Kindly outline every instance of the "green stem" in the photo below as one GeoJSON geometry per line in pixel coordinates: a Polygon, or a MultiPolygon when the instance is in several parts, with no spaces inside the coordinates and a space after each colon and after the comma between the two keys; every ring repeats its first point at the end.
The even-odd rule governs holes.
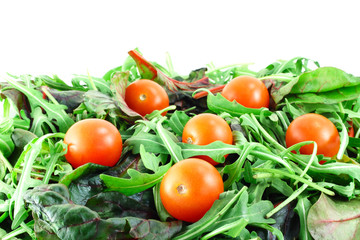
{"type": "MultiPolygon", "coordinates": [[[[42,175],[44,174],[31,172],[30,175],[30,176],[36,178],[40,178],[42,179],[46,176],[42,175]]],[[[23,173],[23,170],[22,169],[14,168],[13,171],[17,173],[21,173],[19,174],[23,173]]],[[[59,181],[59,178],[51,177],[50,180],[55,181],[59,181]]]]}
{"type": "Polygon", "coordinates": [[[284,166],[289,172],[289,173],[294,174],[294,171],[290,165],[280,157],[274,155],[261,151],[253,150],[251,153],[251,155],[255,156],[260,157],[263,159],[268,159],[278,163],[284,166]]]}
{"type": "Polygon", "coordinates": [[[13,169],[13,167],[7,159],[0,150],[0,157],[1,161],[5,166],[8,170],[10,173],[13,169]]]}
{"type": "Polygon", "coordinates": [[[9,216],[9,212],[4,212],[0,217],[0,224],[2,222],[9,216]]]}
{"type": "Polygon", "coordinates": [[[266,218],[269,218],[281,209],[298,197],[303,191],[305,191],[308,186],[307,184],[303,184],[300,188],[295,191],[285,200],[272,210],[266,214],[266,218]]]}
{"type": "Polygon", "coordinates": [[[227,210],[237,201],[243,192],[247,190],[247,187],[243,187],[226,205],[222,210],[217,213],[214,217],[210,219],[205,222],[200,226],[196,229],[192,230],[189,234],[185,233],[184,234],[179,236],[174,239],[179,240],[194,239],[194,238],[202,233],[204,229],[208,228],[210,226],[216,222],[220,217],[224,215],[227,210]]]}
{"type": "Polygon", "coordinates": [[[334,192],[323,187],[319,186],[315,183],[302,177],[296,176],[298,175],[288,173],[284,171],[276,169],[268,169],[256,168],[251,169],[255,172],[264,172],[276,174],[280,176],[283,176],[291,179],[298,180],[298,181],[308,185],[313,188],[326,194],[332,196],[336,195],[335,194],[334,192]]]}
{"type": "Polygon", "coordinates": [[[284,82],[288,82],[287,83],[292,81],[293,79],[294,81],[294,77],[290,76],[286,74],[272,74],[274,75],[270,75],[259,78],[259,80],[263,80],[270,79],[280,80],[284,82]]]}
{"type": "Polygon", "coordinates": [[[88,79],[89,79],[92,90],[96,90],[97,91],[98,90],[95,84],[94,83],[93,79],[92,78],[89,73],[89,71],[87,71],[88,79]]]}
{"type": "Polygon", "coordinates": [[[264,223],[253,223],[250,225],[260,228],[262,228],[271,232],[276,236],[276,239],[280,240],[284,240],[284,238],[282,232],[280,230],[269,225],[264,223]]]}
{"type": "Polygon", "coordinates": [[[250,114],[250,115],[254,123],[261,132],[266,140],[279,150],[282,151],[286,150],[286,148],[284,147],[275,140],[261,125],[258,121],[253,113],[250,114]]]}
{"type": "Polygon", "coordinates": [[[248,224],[248,220],[244,218],[242,218],[238,220],[237,221],[226,224],[219,228],[207,234],[200,239],[203,240],[207,240],[219,234],[223,233],[227,231],[235,231],[238,233],[234,235],[236,235],[240,234],[240,233],[248,224]]]}
{"type": "MultiPolygon", "coordinates": [[[[225,69],[227,69],[240,66],[248,65],[250,64],[243,64],[237,63],[239,64],[233,64],[220,67],[219,67],[212,69],[211,70],[206,72],[206,74],[210,74],[217,71],[225,69]]],[[[256,72],[249,70],[249,72],[246,72],[246,74],[252,76],[256,76],[256,72]]]]}

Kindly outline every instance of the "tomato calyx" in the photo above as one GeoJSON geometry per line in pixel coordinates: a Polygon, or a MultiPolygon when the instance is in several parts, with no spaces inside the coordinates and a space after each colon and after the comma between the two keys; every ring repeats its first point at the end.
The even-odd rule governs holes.
{"type": "Polygon", "coordinates": [[[176,188],[178,193],[181,195],[186,193],[187,191],[187,189],[185,185],[181,184],[176,188]]]}
{"type": "Polygon", "coordinates": [[[186,143],[191,144],[193,144],[193,139],[190,137],[189,136],[186,140],[186,143]]]}
{"type": "Polygon", "coordinates": [[[147,97],[145,94],[141,94],[139,97],[139,98],[141,101],[145,101],[147,97]]]}

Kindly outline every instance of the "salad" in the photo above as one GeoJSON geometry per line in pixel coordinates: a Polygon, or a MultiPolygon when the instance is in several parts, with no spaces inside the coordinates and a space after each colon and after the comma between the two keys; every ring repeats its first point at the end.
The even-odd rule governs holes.
{"type": "Polygon", "coordinates": [[[316,61],[301,57],[276,61],[259,70],[251,70],[249,64],[237,64],[218,68],[211,64],[191,72],[186,77],[177,74],[168,55],[165,67],[147,59],[136,49],[131,50],[121,66],[110,70],[101,78],[85,75],[74,75],[69,83],[56,76],[8,75],[0,84],[3,112],[0,125],[0,238],[4,240],[13,239],[261,239],[360,239],[360,139],[360,78],[335,67],[323,67],[316,61]],[[151,94],[145,91],[153,88],[158,90],[151,94]]]}

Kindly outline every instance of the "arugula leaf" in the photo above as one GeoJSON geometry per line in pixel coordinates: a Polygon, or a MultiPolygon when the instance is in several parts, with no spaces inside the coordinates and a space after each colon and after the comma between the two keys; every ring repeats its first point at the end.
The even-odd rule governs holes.
{"type": "Polygon", "coordinates": [[[46,112],[49,119],[54,120],[60,131],[61,132],[65,133],[70,126],[74,123],[73,119],[65,113],[66,106],[47,102],[42,97],[40,92],[26,86],[10,78],[5,79],[16,89],[20,91],[28,97],[32,110],[33,110],[37,107],[42,107],[46,112]]]}

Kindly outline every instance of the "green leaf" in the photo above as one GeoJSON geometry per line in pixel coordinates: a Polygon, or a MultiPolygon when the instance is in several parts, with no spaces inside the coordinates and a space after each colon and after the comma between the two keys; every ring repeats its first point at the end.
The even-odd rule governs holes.
{"type": "Polygon", "coordinates": [[[111,91],[109,82],[106,81],[102,78],[95,77],[83,75],[74,75],[74,76],[71,81],[73,86],[77,88],[77,89],[84,88],[82,89],[86,91],[88,90],[97,90],[105,94],[107,94],[111,95],[112,91],[111,91]],[[86,88],[84,87],[84,83],[86,84],[86,88]]]}
{"type": "Polygon", "coordinates": [[[317,93],[326,92],[342,88],[356,86],[360,84],[360,77],[354,77],[354,76],[334,67],[322,67],[315,70],[301,74],[297,83],[293,87],[291,91],[292,94],[301,93],[317,93]]]}
{"type": "Polygon", "coordinates": [[[168,154],[168,151],[160,137],[156,135],[149,133],[143,132],[139,132],[141,133],[132,136],[125,141],[124,146],[124,147],[127,146],[131,147],[133,153],[136,154],[140,153],[140,148],[143,144],[143,146],[147,152],[156,153],[161,153],[168,154]]]}
{"type": "Polygon", "coordinates": [[[168,122],[170,127],[175,134],[179,136],[182,136],[182,133],[185,125],[190,118],[184,111],[175,111],[171,116],[168,122]]]}
{"type": "Polygon", "coordinates": [[[308,103],[315,104],[313,103],[330,104],[336,104],[340,102],[346,101],[353,100],[358,98],[360,94],[360,85],[355,85],[357,86],[347,87],[341,88],[326,92],[316,93],[309,93],[295,94],[297,95],[292,94],[288,95],[287,98],[290,103],[308,103]]]}
{"type": "MultiPolygon", "coordinates": [[[[266,219],[264,215],[274,207],[270,201],[262,201],[248,205],[248,193],[244,187],[242,190],[235,194],[234,192],[226,192],[220,195],[219,200],[216,200],[210,210],[205,214],[203,218],[185,228],[185,232],[175,238],[176,240],[185,239],[192,239],[204,233],[214,231],[226,225],[245,219],[249,224],[268,223],[274,223],[274,219],[266,219]]],[[[229,230],[225,228],[224,230],[229,230]]]]}
{"type": "Polygon", "coordinates": [[[20,91],[27,96],[31,105],[33,110],[37,107],[42,107],[46,111],[47,115],[50,120],[54,121],[59,128],[60,132],[65,133],[70,126],[74,123],[73,119],[65,113],[66,106],[57,104],[50,103],[43,99],[42,98],[42,94],[34,89],[28,87],[22,84],[21,83],[10,78],[5,79],[16,89],[20,91]]]}
{"type": "Polygon", "coordinates": [[[141,160],[146,168],[153,171],[154,172],[158,171],[159,167],[159,165],[161,162],[161,156],[158,156],[158,157],[151,153],[145,151],[145,149],[143,145],[141,145],[140,148],[140,152],[141,160]]]}
{"type": "Polygon", "coordinates": [[[185,159],[191,157],[199,156],[204,155],[208,156],[214,160],[215,161],[221,163],[223,163],[225,160],[224,156],[231,153],[240,153],[242,147],[238,146],[224,143],[221,141],[216,141],[206,145],[202,145],[190,144],[179,142],[178,144],[181,148],[182,154],[184,158],[185,159]]]}
{"type": "MultiPolygon", "coordinates": [[[[37,228],[35,230],[40,233],[46,231],[52,235],[56,235],[60,239],[77,239],[80,235],[82,240],[92,239],[96,240],[109,239],[157,239],[161,240],[170,239],[181,230],[182,225],[180,221],[166,222],[162,222],[155,220],[128,216],[104,218],[99,213],[94,210],[100,210],[99,206],[95,206],[98,200],[111,198],[115,193],[104,193],[90,200],[89,205],[95,209],[92,210],[86,206],[73,204],[69,198],[69,192],[65,185],[59,184],[54,184],[50,185],[43,185],[28,191],[24,194],[24,200],[28,203],[34,214],[37,228]]],[[[116,205],[108,201],[105,207],[108,210],[116,205]]],[[[104,214],[114,214],[108,211],[104,214]]],[[[130,200],[126,197],[126,201],[130,200]]]]}
{"type": "Polygon", "coordinates": [[[50,132],[57,132],[57,131],[54,125],[42,111],[41,107],[37,107],[31,112],[31,116],[33,119],[32,125],[30,131],[35,134],[35,135],[40,137],[41,136],[50,132]],[[49,129],[47,130],[43,131],[45,130],[43,129],[49,129]]]}
{"type": "Polygon", "coordinates": [[[63,133],[57,133],[53,134],[48,134],[43,136],[39,138],[34,139],[31,143],[28,144],[25,150],[17,162],[23,162],[24,166],[23,167],[22,173],[16,189],[11,199],[11,203],[14,203],[14,220],[12,223],[12,227],[13,229],[19,226],[22,221],[27,217],[27,214],[24,206],[24,202],[21,197],[28,188],[34,187],[40,184],[42,182],[33,180],[30,175],[32,171],[33,165],[37,157],[40,153],[42,149],[42,145],[45,140],[50,138],[63,137],[63,133]]]}
{"type": "Polygon", "coordinates": [[[171,167],[171,163],[167,164],[159,167],[158,171],[152,174],[147,173],[143,173],[133,169],[128,169],[127,173],[130,178],[121,178],[108,175],[104,174],[101,174],[100,177],[106,186],[108,191],[117,191],[129,196],[143,191],[152,187],[159,182],[160,182],[163,177],[167,171],[171,167]]]}
{"type": "Polygon", "coordinates": [[[311,207],[309,211],[307,220],[308,228],[311,234],[314,239],[340,239],[345,240],[356,239],[360,239],[359,224],[360,226],[360,199],[355,199],[348,201],[344,201],[333,199],[329,197],[322,193],[317,202],[311,207]]]}
{"type": "Polygon", "coordinates": [[[5,157],[9,157],[12,153],[14,150],[15,146],[11,138],[11,133],[7,133],[9,134],[0,134],[0,150],[3,154],[5,157]]]}
{"type": "Polygon", "coordinates": [[[264,108],[259,109],[249,108],[243,106],[235,101],[231,102],[226,99],[220,94],[212,95],[214,94],[209,93],[207,97],[207,104],[209,109],[214,112],[218,114],[225,112],[231,115],[232,116],[239,117],[244,114],[248,113],[248,114],[252,113],[256,115],[260,115],[261,111],[265,110],[264,109],[264,108]]]}
{"type": "Polygon", "coordinates": [[[173,161],[178,162],[184,159],[182,155],[182,151],[180,146],[176,144],[177,138],[170,132],[164,129],[160,120],[157,124],[156,127],[156,132],[157,134],[160,138],[171,157],[173,161]]]}
{"type": "Polygon", "coordinates": [[[300,221],[300,226],[299,239],[302,240],[312,240],[312,238],[308,229],[307,222],[308,211],[312,205],[310,201],[308,200],[307,196],[303,196],[298,198],[298,201],[296,205],[295,210],[297,213],[299,217],[300,221]]]}

